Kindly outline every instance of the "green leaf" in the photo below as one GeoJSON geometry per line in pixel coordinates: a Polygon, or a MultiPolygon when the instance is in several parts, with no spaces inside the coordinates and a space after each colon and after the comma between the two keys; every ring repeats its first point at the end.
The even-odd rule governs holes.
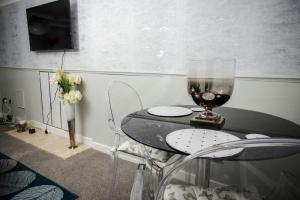
{"type": "Polygon", "coordinates": [[[41,185],[43,186],[38,186],[30,188],[18,194],[11,199],[12,200],[53,200],[60,200],[62,199],[64,195],[63,191],[59,188],[55,186],[51,185],[41,185]]]}
{"type": "Polygon", "coordinates": [[[16,171],[0,175],[0,197],[3,196],[16,192],[23,189],[35,180],[36,176],[33,172],[26,170],[22,171],[16,171]]]}
{"type": "Polygon", "coordinates": [[[69,92],[71,89],[71,84],[70,84],[66,74],[62,74],[61,76],[61,80],[60,80],[59,84],[63,92],[63,94],[68,93],[69,93],[69,92]]]}

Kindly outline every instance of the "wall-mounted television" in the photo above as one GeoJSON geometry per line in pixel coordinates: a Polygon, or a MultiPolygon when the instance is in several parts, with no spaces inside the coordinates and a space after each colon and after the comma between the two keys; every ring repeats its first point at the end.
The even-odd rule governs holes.
{"type": "Polygon", "coordinates": [[[63,50],[74,49],[72,38],[71,29],[70,6],[70,0],[59,0],[26,9],[28,27],[30,47],[30,51],[52,51],[63,50]]]}

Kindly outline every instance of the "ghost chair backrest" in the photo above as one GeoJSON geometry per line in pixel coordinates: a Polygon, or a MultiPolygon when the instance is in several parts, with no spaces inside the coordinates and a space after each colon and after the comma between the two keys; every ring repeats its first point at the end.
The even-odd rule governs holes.
{"type": "Polygon", "coordinates": [[[109,85],[106,92],[106,98],[108,121],[111,129],[117,133],[122,134],[120,130],[121,123],[125,116],[129,114],[143,109],[143,107],[141,99],[138,93],[133,87],[126,83],[121,81],[114,81],[109,84],[109,85]]]}

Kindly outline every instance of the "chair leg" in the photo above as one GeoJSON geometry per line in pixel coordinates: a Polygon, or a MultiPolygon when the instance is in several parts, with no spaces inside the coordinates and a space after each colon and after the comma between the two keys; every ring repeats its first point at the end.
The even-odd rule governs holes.
{"type": "Polygon", "coordinates": [[[185,166],[184,167],[184,181],[190,184],[192,184],[191,180],[192,168],[191,163],[190,163],[185,166]]]}
{"type": "Polygon", "coordinates": [[[148,199],[152,200],[155,199],[156,192],[158,188],[158,186],[160,182],[163,178],[164,173],[164,169],[163,168],[157,169],[159,168],[155,168],[154,173],[153,172],[151,168],[149,175],[150,173],[150,183],[148,199]]]}
{"type": "Polygon", "coordinates": [[[210,169],[211,161],[208,159],[198,159],[197,172],[196,178],[195,182],[197,186],[201,186],[202,188],[207,189],[209,187],[210,179],[210,169]]]}
{"type": "Polygon", "coordinates": [[[159,182],[163,179],[164,173],[164,169],[163,168],[159,170],[158,175],[158,183],[161,183],[159,182]]]}
{"type": "Polygon", "coordinates": [[[144,197],[146,196],[145,191],[147,191],[148,188],[145,185],[145,176],[146,168],[145,164],[139,164],[134,179],[133,185],[131,190],[130,199],[131,200],[141,200],[145,199],[144,197]]]}
{"type": "Polygon", "coordinates": [[[111,183],[109,191],[109,199],[113,199],[113,195],[115,192],[115,190],[117,186],[117,176],[118,160],[118,151],[114,151],[113,153],[112,151],[112,174],[111,183]]]}

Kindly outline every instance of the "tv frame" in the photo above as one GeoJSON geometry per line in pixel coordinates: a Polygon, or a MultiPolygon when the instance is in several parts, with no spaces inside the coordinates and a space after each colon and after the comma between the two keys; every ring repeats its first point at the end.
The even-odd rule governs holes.
{"type": "Polygon", "coordinates": [[[26,8],[26,17],[28,33],[28,37],[29,41],[30,51],[37,52],[60,52],[67,51],[71,52],[74,51],[78,51],[78,38],[75,30],[73,29],[77,28],[75,22],[77,22],[77,18],[76,17],[72,17],[73,12],[77,11],[77,4],[75,1],[74,3],[69,0],[56,0],[42,4],[26,8]],[[69,15],[70,35],[70,48],[66,48],[48,49],[33,49],[31,45],[30,38],[29,24],[28,17],[28,10],[29,10],[43,6],[57,2],[58,1],[67,1],[69,6],[69,15]]]}

